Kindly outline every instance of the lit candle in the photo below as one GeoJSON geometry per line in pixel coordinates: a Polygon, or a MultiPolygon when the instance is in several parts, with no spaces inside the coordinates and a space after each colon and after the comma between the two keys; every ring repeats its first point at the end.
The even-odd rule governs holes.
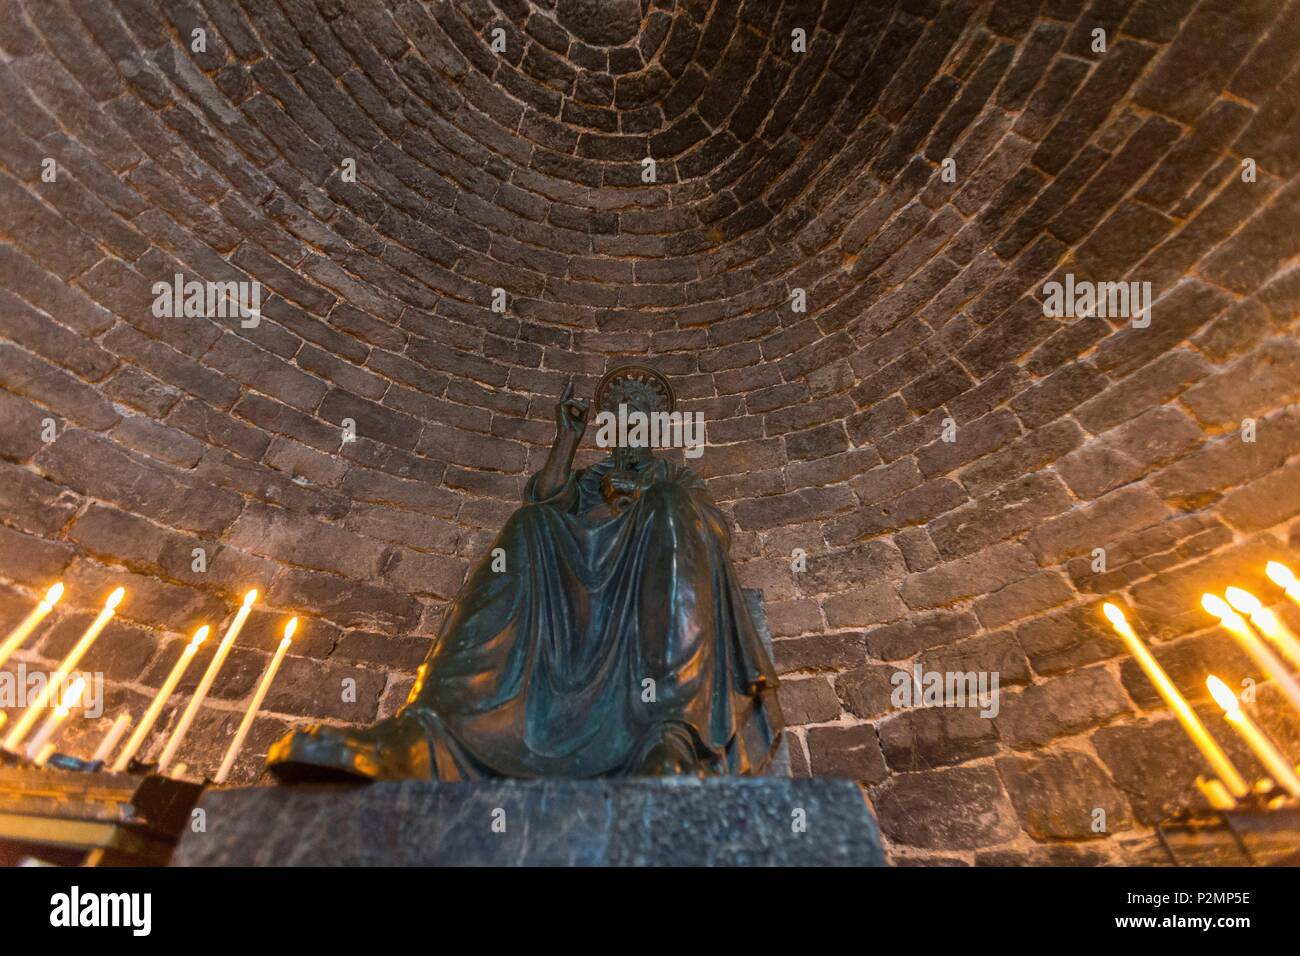
{"type": "Polygon", "coordinates": [[[1266,573],[1271,580],[1285,591],[1286,596],[1296,605],[1300,607],[1300,582],[1288,566],[1276,561],[1269,561],[1266,566],[1266,573]]]}
{"type": "Polygon", "coordinates": [[[1250,628],[1246,621],[1231,608],[1226,601],[1213,594],[1203,594],[1202,606],[1209,613],[1219,618],[1221,623],[1237,641],[1254,662],[1259,666],[1297,710],[1300,710],[1300,687],[1279,658],[1250,628]]]}
{"type": "Polygon", "coordinates": [[[268,692],[272,681],[289,647],[298,622],[295,616],[286,625],[283,637],[271,661],[231,743],[215,778],[214,782],[218,784],[224,783],[229,773],[259,710],[268,692]]]}
{"type": "Polygon", "coordinates": [[[34,609],[29,614],[15,629],[8,634],[3,643],[0,643],[0,666],[2,668],[14,651],[18,649],[59,601],[64,591],[64,585],[60,582],[50,587],[34,609]]]}
{"type": "Polygon", "coordinates": [[[1207,677],[1207,685],[1216,702],[1224,709],[1225,719],[1245,741],[1277,783],[1293,797],[1300,797],[1300,777],[1289,762],[1273,744],[1253,720],[1242,710],[1235,694],[1225,683],[1214,675],[1207,677]]]}
{"type": "Polygon", "coordinates": [[[78,677],[60,696],[59,702],[27,745],[27,753],[30,760],[38,757],[47,744],[52,743],[52,737],[66,719],[73,707],[77,706],[87,683],[83,677],[78,677]]]}
{"type": "Polygon", "coordinates": [[[139,723],[136,727],[123,750],[111,767],[112,772],[120,772],[125,771],[131,760],[141,747],[199,648],[206,639],[209,632],[209,625],[203,625],[196,631],[191,640],[182,651],[178,659],[139,723]]]}
{"type": "Polygon", "coordinates": [[[45,766],[49,759],[53,756],[56,751],[54,743],[47,743],[33,761],[38,766],[45,766]]]}
{"type": "Polygon", "coordinates": [[[33,702],[10,730],[3,743],[4,749],[16,751],[24,738],[48,706],[52,695],[64,682],[112,618],[125,593],[124,588],[119,587],[109,595],[102,610],[62,662],[33,702]]]}
{"type": "Polygon", "coordinates": [[[1206,778],[1202,776],[1198,776],[1195,781],[1196,787],[1206,799],[1213,810],[1230,810],[1236,807],[1237,803],[1220,780],[1216,778],[1206,778]]]}
{"type": "Polygon", "coordinates": [[[243,603],[219,645],[193,696],[159,759],[157,770],[161,774],[174,757],[209,691],[235,639],[246,622],[257,596],[257,590],[250,590],[245,596],[243,603]]]}
{"type": "Polygon", "coordinates": [[[1148,678],[1171,709],[1185,731],[1232,795],[1238,798],[1244,797],[1249,791],[1248,785],[1224,752],[1219,746],[1147,648],[1137,636],[1121,610],[1108,601],[1103,606],[1104,613],[1148,678]]]}
{"type": "Polygon", "coordinates": [[[1225,590],[1225,595],[1230,605],[1239,612],[1247,615],[1252,625],[1272,643],[1293,668],[1300,669],[1300,641],[1287,625],[1270,609],[1264,607],[1261,601],[1249,592],[1237,587],[1230,587],[1225,590]]]}
{"type": "Polygon", "coordinates": [[[109,757],[130,724],[130,712],[124,710],[117,715],[112,726],[99,745],[91,758],[92,762],[104,761],[109,757]]]}

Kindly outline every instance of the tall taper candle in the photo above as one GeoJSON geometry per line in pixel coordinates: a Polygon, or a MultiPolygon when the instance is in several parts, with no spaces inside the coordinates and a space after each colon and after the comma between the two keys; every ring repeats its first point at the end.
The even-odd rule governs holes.
{"type": "Polygon", "coordinates": [[[1268,639],[1293,669],[1300,669],[1300,641],[1293,632],[1271,609],[1264,607],[1262,602],[1249,592],[1237,587],[1228,587],[1225,592],[1225,596],[1232,607],[1239,612],[1246,615],[1253,626],[1268,639]]]}
{"type": "Polygon", "coordinates": [[[124,588],[119,587],[109,595],[102,610],[49,679],[42,691],[10,730],[3,743],[4,749],[16,751],[24,738],[34,725],[48,705],[54,691],[61,686],[112,618],[125,593],[124,588]]]}
{"type": "Polygon", "coordinates": [[[1185,731],[1233,796],[1239,798],[1246,796],[1249,791],[1247,783],[1208,731],[1150,652],[1136,634],[1120,609],[1108,601],[1103,606],[1104,613],[1148,678],[1171,709],[1185,731]]]}
{"type": "Polygon", "coordinates": [[[220,643],[203,677],[159,759],[157,770],[161,774],[174,757],[209,691],[235,639],[246,622],[257,596],[257,590],[250,590],[245,596],[243,604],[220,643]]]}
{"type": "Polygon", "coordinates": [[[0,643],[0,667],[3,667],[13,652],[19,648],[58,602],[64,591],[64,585],[60,582],[50,587],[37,605],[21,623],[7,635],[3,643],[0,643]]]}
{"type": "Polygon", "coordinates": [[[86,684],[85,678],[79,676],[71,685],[59,693],[58,703],[26,747],[28,758],[35,760],[53,736],[74,707],[78,705],[86,684]]]}
{"type": "Polygon", "coordinates": [[[115,772],[121,772],[126,770],[131,760],[141,747],[199,648],[208,636],[209,628],[206,624],[198,629],[191,640],[182,651],[178,659],[139,723],[136,727],[123,750],[110,768],[115,772]]]}
{"type": "Polygon", "coordinates": [[[109,730],[101,741],[91,758],[91,762],[105,761],[111,754],[130,724],[130,711],[123,710],[118,714],[109,730]]]}
{"type": "Polygon", "coordinates": [[[272,681],[289,647],[299,619],[294,617],[286,625],[283,637],[267,669],[236,733],[225,755],[214,781],[218,784],[224,783],[230,772],[237,756],[269,690],[272,681]]]}
{"type": "Polygon", "coordinates": [[[1293,797],[1300,797],[1300,777],[1290,763],[1273,744],[1253,720],[1242,710],[1235,694],[1225,683],[1214,675],[1207,677],[1207,685],[1213,697],[1224,710],[1225,719],[1247,743],[1276,782],[1293,797]]]}
{"type": "Polygon", "coordinates": [[[1250,627],[1221,597],[1207,593],[1202,596],[1202,606],[1209,613],[1219,618],[1222,625],[1237,641],[1242,648],[1277,686],[1279,690],[1290,702],[1300,712],[1300,685],[1292,676],[1285,665],[1250,627]]]}

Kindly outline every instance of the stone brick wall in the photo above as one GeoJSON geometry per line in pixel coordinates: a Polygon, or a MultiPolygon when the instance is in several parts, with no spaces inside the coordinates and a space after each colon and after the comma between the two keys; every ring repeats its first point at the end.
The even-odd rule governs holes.
{"type": "MultiPolygon", "coordinates": [[[[1207,668],[1234,682],[1252,671],[1196,606],[1205,586],[1255,582],[1267,555],[1296,553],[1300,504],[1300,344],[1294,339],[1300,245],[1300,3],[1280,0],[798,0],[454,0],[0,0],[0,623],[18,619],[53,579],[70,588],[49,629],[16,659],[36,667],[63,654],[112,585],[129,588],[121,613],[86,662],[108,675],[108,709],[142,710],[196,624],[227,621],[248,586],[264,593],[182,757],[196,776],[213,770],[289,613],[305,622],[238,770],[252,780],[267,742],[305,718],[364,724],[399,704],[447,603],[547,452],[555,397],[571,375],[583,395],[612,363],[643,360],[672,376],[685,409],[706,413],[710,446],[699,466],[740,528],[733,551],[745,585],[765,590],[798,772],[850,776],[866,784],[898,862],[1103,862],[1153,859],[1153,823],[1191,798],[1197,757],[1097,613],[1103,595],[1127,604],[1173,676],[1203,710],[1207,668]],[[893,673],[923,669],[998,672],[1000,713],[891,705],[893,673]],[[152,284],[187,279],[262,283],[261,322],[155,316],[152,284]],[[1152,319],[1046,316],[1044,286],[1069,274],[1079,282],[1150,282],[1152,319]]],[[[1298,758],[1300,741],[1261,688],[1261,717],[1298,758]]],[[[75,722],[68,744],[88,751],[109,718],[75,722]]]]}

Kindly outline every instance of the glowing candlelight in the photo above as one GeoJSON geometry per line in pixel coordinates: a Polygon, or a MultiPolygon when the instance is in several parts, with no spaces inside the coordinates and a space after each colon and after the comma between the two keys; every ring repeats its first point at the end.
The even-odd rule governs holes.
{"type": "Polygon", "coordinates": [[[1270,641],[1293,668],[1300,669],[1300,641],[1289,627],[1271,610],[1263,606],[1262,602],[1251,593],[1237,587],[1228,587],[1225,592],[1226,599],[1234,609],[1248,617],[1250,622],[1264,637],[1270,641]]]}
{"type": "Polygon", "coordinates": [[[46,745],[52,743],[52,737],[67,718],[72,709],[79,703],[87,681],[82,677],[78,677],[60,696],[59,702],[27,745],[27,753],[30,759],[37,758],[46,745]]]}
{"type": "Polygon", "coordinates": [[[268,692],[272,681],[291,643],[292,637],[297,627],[298,620],[295,616],[286,624],[283,637],[269,665],[230,745],[214,780],[216,784],[224,783],[268,692]]]}
{"type": "Polygon", "coordinates": [[[159,759],[157,770],[161,774],[174,757],[198,712],[227,656],[231,646],[247,620],[257,596],[257,590],[250,590],[245,596],[243,604],[221,641],[211,661],[173,734],[159,759]]]}
{"type": "Polygon", "coordinates": [[[1221,623],[1237,641],[1248,655],[1278,687],[1296,709],[1300,711],[1300,686],[1291,675],[1284,664],[1254,632],[1242,617],[1235,612],[1227,602],[1213,594],[1203,594],[1202,606],[1209,613],[1219,618],[1221,623]]]}
{"type": "Polygon", "coordinates": [[[199,648],[207,638],[209,631],[208,625],[203,625],[195,633],[191,640],[182,651],[178,659],[139,723],[136,727],[123,750],[111,767],[112,771],[119,772],[125,771],[131,760],[141,747],[199,648]]]}
{"type": "Polygon", "coordinates": [[[1273,744],[1253,720],[1242,710],[1235,694],[1225,683],[1214,675],[1207,677],[1207,685],[1211,694],[1224,711],[1225,719],[1245,741],[1277,783],[1293,797],[1300,797],[1300,777],[1290,763],[1273,744]]]}
{"type": "Polygon", "coordinates": [[[117,715],[112,726],[99,745],[91,758],[92,762],[104,761],[108,758],[130,725],[130,712],[124,710],[117,715]]]}
{"type": "Polygon", "coordinates": [[[1108,602],[1103,605],[1103,612],[1151,682],[1171,709],[1186,733],[1234,797],[1241,798],[1249,792],[1247,783],[1212,737],[1154,657],[1135,633],[1122,612],[1116,605],[1108,602]]]}
{"type": "Polygon", "coordinates": [[[0,667],[3,667],[13,652],[19,648],[59,601],[64,591],[64,585],[60,582],[50,587],[34,609],[29,614],[15,629],[11,631],[0,645],[0,667]]]}
{"type": "Polygon", "coordinates": [[[1300,582],[1288,566],[1276,561],[1269,561],[1266,566],[1266,574],[1275,584],[1284,589],[1286,595],[1295,605],[1300,606],[1300,582]]]}
{"type": "Polygon", "coordinates": [[[33,761],[38,766],[45,766],[49,759],[53,756],[56,751],[54,743],[47,743],[33,761]]]}
{"type": "Polygon", "coordinates": [[[16,751],[24,738],[48,706],[52,695],[64,682],[115,614],[115,610],[125,595],[124,588],[119,587],[110,594],[103,609],[61,663],[37,697],[11,729],[3,742],[4,749],[16,751]]]}
{"type": "Polygon", "coordinates": [[[1206,799],[1213,810],[1230,810],[1236,807],[1237,803],[1222,782],[1216,778],[1207,778],[1203,776],[1198,776],[1195,781],[1195,785],[1206,799]]]}

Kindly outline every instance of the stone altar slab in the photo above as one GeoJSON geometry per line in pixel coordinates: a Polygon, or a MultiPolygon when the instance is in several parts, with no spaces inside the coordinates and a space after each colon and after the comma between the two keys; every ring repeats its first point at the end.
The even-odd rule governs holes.
{"type": "Polygon", "coordinates": [[[171,864],[185,866],[441,866],[886,866],[878,827],[859,787],[851,780],[764,778],[640,778],[613,780],[488,781],[465,783],[406,781],[320,787],[288,787],[209,790],[198,804],[205,814],[205,832],[190,832],[182,839],[171,864]]]}

